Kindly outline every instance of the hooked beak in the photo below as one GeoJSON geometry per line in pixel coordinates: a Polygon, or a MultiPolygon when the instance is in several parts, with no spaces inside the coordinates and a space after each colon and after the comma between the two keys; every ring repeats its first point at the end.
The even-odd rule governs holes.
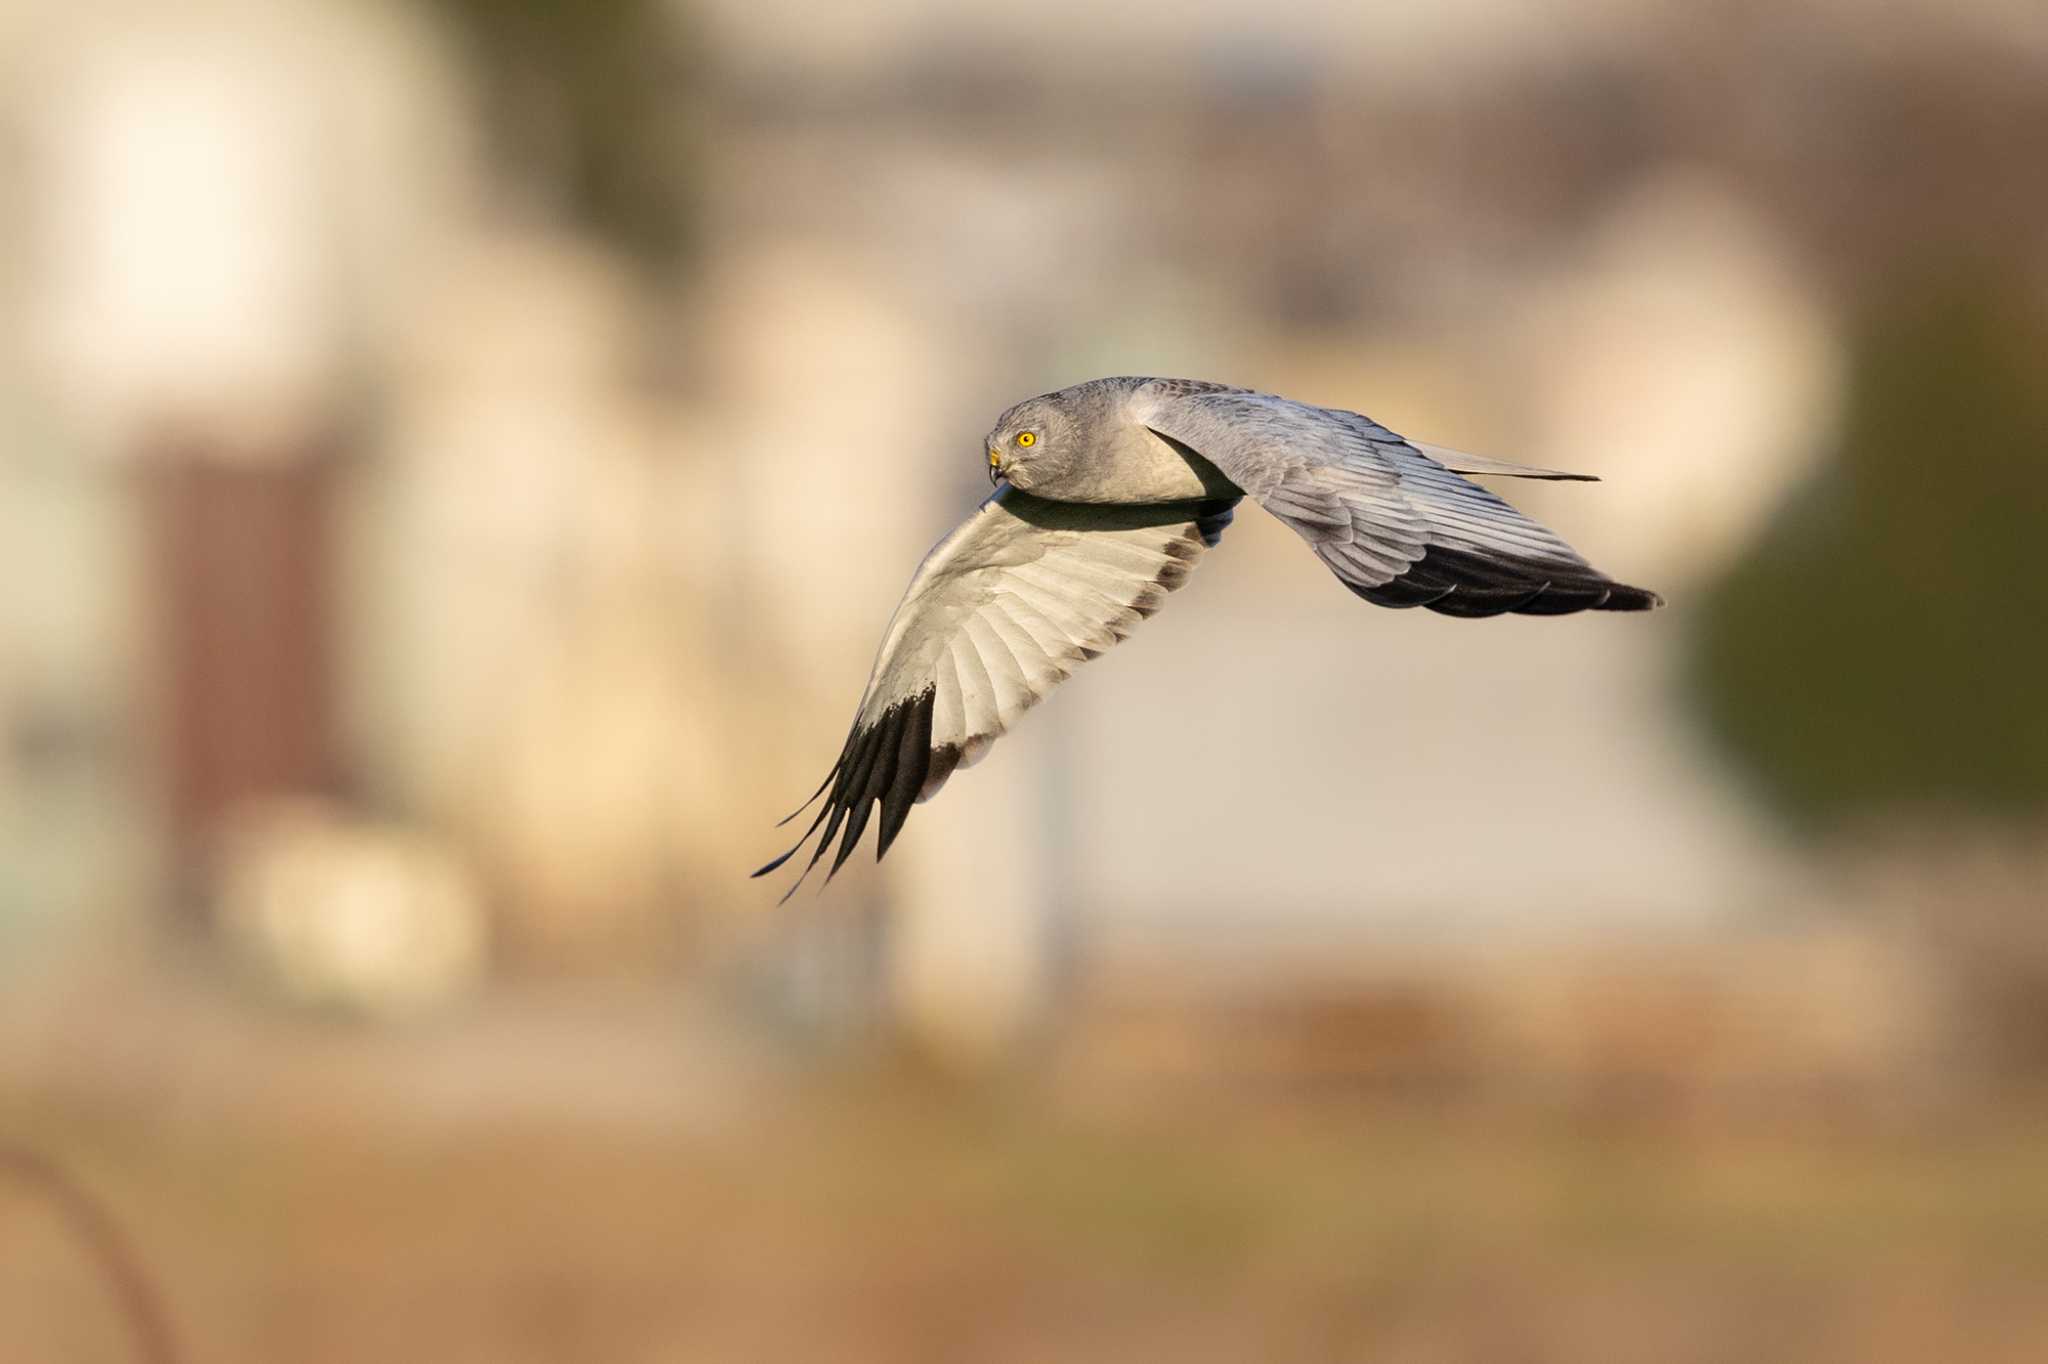
{"type": "Polygon", "coordinates": [[[988,467],[990,481],[992,485],[998,482],[1001,475],[1001,465],[999,452],[992,447],[988,451],[988,467]]]}

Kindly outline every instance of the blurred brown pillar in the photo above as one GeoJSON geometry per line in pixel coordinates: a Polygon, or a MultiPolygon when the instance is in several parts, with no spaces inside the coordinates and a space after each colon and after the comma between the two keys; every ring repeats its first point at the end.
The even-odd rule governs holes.
{"type": "Polygon", "coordinates": [[[327,461],[301,452],[260,462],[209,457],[202,449],[159,450],[143,464],[149,591],[155,622],[159,769],[175,875],[187,913],[198,914],[193,890],[212,836],[229,808],[253,798],[326,789],[332,780],[327,461]]]}

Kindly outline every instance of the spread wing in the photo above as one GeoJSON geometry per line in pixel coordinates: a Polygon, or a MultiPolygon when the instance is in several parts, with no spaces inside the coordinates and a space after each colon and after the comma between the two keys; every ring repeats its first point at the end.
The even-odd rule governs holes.
{"type": "Polygon", "coordinates": [[[1360,414],[1298,403],[1277,396],[1175,380],[1154,380],[1135,391],[1132,410],[1152,431],[1205,459],[1303,537],[1346,586],[1369,602],[1390,607],[1420,606],[1451,616],[1480,617],[1510,612],[1547,616],[1586,610],[1642,610],[1662,604],[1655,593],[1616,582],[1595,569],[1560,537],[1454,470],[1543,478],[1575,477],[1437,450],[1435,457],[1360,414]]]}
{"type": "Polygon", "coordinates": [[[849,857],[879,802],[878,861],[894,840],[912,804],[934,795],[956,767],[971,765],[1021,715],[1080,665],[1123,639],[1175,589],[1230,522],[1236,499],[1141,506],[1058,503],[1031,496],[1005,483],[926,556],[889,623],[849,735],[818,793],[826,798],[802,840],[753,875],[777,869],[824,825],[805,875],[845,827],[828,879],[849,857]]]}

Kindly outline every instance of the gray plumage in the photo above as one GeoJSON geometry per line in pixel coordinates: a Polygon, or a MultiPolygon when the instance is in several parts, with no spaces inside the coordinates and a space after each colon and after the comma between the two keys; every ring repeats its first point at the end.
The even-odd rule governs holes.
{"type": "Polygon", "coordinates": [[[1513,465],[1410,442],[1360,414],[1197,380],[1126,377],[1097,380],[1025,401],[1004,412],[985,442],[995,493],[925,557],[889,624],[840,758],[812,798],[826,797],[804,838],[754,875],[774,871],[824,826],[805,873],[841,838],[828,878],[847,859],[879,805],[878,858],[888,850],[914,803],[934,795],[955,768],[973,764],[1013,721],[1086,660],[1122,639],[1180,585],[1247,495],[1296,531],[1347,588],[1372,603],[1464,617],[1647,609],[1661,604],[1656,594],[1609,580],[1555,535],[1461,474],[1569,480],[1585,476],[1513,465]]]}

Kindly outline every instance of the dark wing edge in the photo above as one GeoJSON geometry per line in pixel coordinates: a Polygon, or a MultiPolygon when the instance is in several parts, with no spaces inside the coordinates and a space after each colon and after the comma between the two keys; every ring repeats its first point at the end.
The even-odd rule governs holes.
{"type": "Polygon", "coordinates": [[[891,704],[872,723],[856,723],[820,792],[826,796],[811,824],[792,847],[751,874],[757,878],[779,869],[823,826],[823,833],[803,872],[782,898],[785,902],[798,889],[839,834],[840,847],[827,872],[827,882],[844,865],[865,830],[877,802],[881,803],[877,860],[885,855],[907,818],[911,806],[934,777],[941,781],[959,761],[960,749],[950,744],[935,750],[930,742],[937,689],[929,686],[911,698],[891,704]]]}
{"type": "Polygon", "coordinates": [[[1611,579],[1587,565],[1491,550],[1482,552],[1433,543],[1393,580],[1374,586],[1352,582],[1338,569],[1339,578],[1352,593],[1376,605],[1398,609],[1419,607],[1454,618],[1473,619],[1508,614],[1555,616],[1587,611],[1644,611],[1664,605],[1658,593],[1611,579]]]}

